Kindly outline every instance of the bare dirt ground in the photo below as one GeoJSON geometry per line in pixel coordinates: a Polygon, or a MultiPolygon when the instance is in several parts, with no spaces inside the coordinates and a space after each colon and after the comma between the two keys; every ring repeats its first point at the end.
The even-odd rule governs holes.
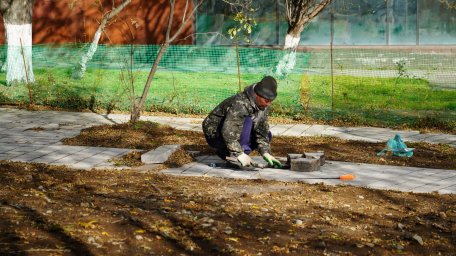
{"type": "MultiPolygon", "coordinates": [[[[157,170],[181,165],[193,159],[182,150],[177,152],[163,165],[147,173],[130,170],[117,171],[101,170],[83,171],[39,164],[28,164],[0,161],[0,251],[0,255],[456,255],[456,195],[420,194],[368,189],[349,186],[330,186],[256,180],[241,180],[210,178],[178,177],[159,174],[157,170]]],[[[389,156],[381,158],[374,155],[385,145],[345,141],[328,138],[280,138],[275,138],[272,144],[275,154],[284,156],[288,152],[325,150],[328,159],[335,160],[455,169],[455,149],[442,145],[414,144],[408,145],[417,148],[413,158],[404,160],[389,156]]],[[[181,131],[151,123],[140,123],[135,126],[123,125],[94,127],[83,131],[80,136],[65,141],[70,144],[150,149],[163,144],[183,144],[185,149],[212,153],[200,133],[181,131]]],[[[139,152],[124,160],[134,162],[139,152]]]]}
{"type": "MultiPolygon", "coordinates": [[[[347,186],[331,186],[252,180],[240,180],[165,176],[155,173],[140,173],[133,171],[81,171],[36,164],[21,164],[2,161],[0,165],[0,255],[7,255],[456,255],[456,195],[418,194],[376,190],[347,186]]],[[[171,159],[167,164],[173,165],[175,160],[171,159]]]]}
{"type": "MultiPolygon", "coordinates": [[[[273,155],[286,157],[288,153],[295,153],[314,152],[318,150],[323,150],[328,160],[378,164],[435,168],[456,170],[456,149],[444,144],[414,143],[407,143],[407,146],[415,148],[414,154],[412,158],[397,157],[389,155],[381,157],[375,155],[385,147],[385,143],[374,143],[344,140],[328,137],[274,137],[271,144],[273,155]]],[[[149,122],[140,122],[135,125],[126,124],[96,126],[83,130],[78,137],[65,139],[64,143],[71,145],[78,145],[112,147],[129,148],[149,150],[164,144],[181,144],[185,150],[199,151],[203,154],[215,154],[207,144],[202,133],[198,132],[177,130],[171,127],[149,122]]]]}

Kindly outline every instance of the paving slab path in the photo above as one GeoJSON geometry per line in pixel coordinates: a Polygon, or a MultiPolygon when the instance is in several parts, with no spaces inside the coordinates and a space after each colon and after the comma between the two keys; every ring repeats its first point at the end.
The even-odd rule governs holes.
{"type": "MultiPolygon", "coordinates": [[[[115,166],[112,162],[112,158],[122,156],[134,150],[127,149],[62,145],[61,139],[77,136],[82,129],[96,125],[120,123],[129,121],[129,115],[117,114],[102,115],[94,113],[55,111],[30,111],[14,108],[0,108],[0,160],[42,163],[54,165],[64,165],[72,168],[89,170],[95,168],[107,169],[112,168],[124,168],[115,166]]],[[[318,172],[295,172],[267,168],[256,171],[246,171],[212,167],[211,163],[218,163],[224,161],[215,156],[199,156],[196,161],[178,168],[162,170],[164,174],[186,176],[198,176],[246,179],[261,179],[285,181],[298,181],[310,183],[322,183],[331,185],[346,184],[381,189],[390,189],[403,191],[422,192],[456,193],[456,170],[448,170],[365,164],[329,161],[318,172]],[[336,178],[345,173],[353,173],[357,178],[352,181],[342,181],[336,178]]],[[[400,134],[405,141],[422,141],[430,143],[444,143],[456,148],[456,136],[448,134],[422,134],[417,131],[401,131],[385,128],[361,127],[336,127],[325,125],[289,124],[282,125],[271,125],[271,130],[274,135],[291,136],[332,136],[344,139],[374,142],[385,142],[396,134],[400,134]]],[[[158,116],[144,116],[140,119],[166,124],[178,129],[200,131],[202,119],[158,116]]],[[[259,157],[256,161],[263,161],[259,157]]]]}

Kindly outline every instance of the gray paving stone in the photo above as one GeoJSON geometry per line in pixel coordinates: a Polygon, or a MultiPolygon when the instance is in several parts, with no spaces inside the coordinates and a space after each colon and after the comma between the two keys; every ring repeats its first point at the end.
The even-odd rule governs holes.
{"type": "Polygon", "coordinates": [[[312,126],[311,125],[301,124],[296,124],[281,134],[281,136],[299,136],[303,133],[308,129],[312,126]]]}
{"type": "Polygon", "coordinates": [[[194,131],[202,132],[202,127],[200,124],[199,126],[196,126],[191,130],[194,131]]]}
{"type": "Polygon", "coordinates": [[[229,178],[231,177],[230,174],[235,171],[234,170],[228,169],[217,168],[213,168],[204,174],[206,175],[204,176],[216,177],[225,178],[229,178]]]}
{"type": "Polygon", "coordinates": [[[11,153],[7,152],[9,153],[0,153],[0,160],[10,160],[17,157],[22,155],[24,154],[23,152],[19,152],[11,153]]]}
{"type": "Polygon", "coordinates": [[[105,149],[106,148],[96,147],[87,147],[77,153],[81,153],[93,155],[103,152],[105,149]]]}
{"type": "Polygon", "coordinates": [[[0,153],[2,153],[6,152],[11,151],[21,146],[14,144],[15,145],[11,145],[6,143],[1,143],[0,146],[0,153]]]}
{"type": "Polygon", "coordinates": [[[199,174],[203,175],[212,169],[213,168],[205,164],[201,163],[194,163],[194,164],[189,167],[189,168],[184,171],[184,173],[192,173],[199,174]]]}
{"type": "Polygon", "coordinates": [[[230,173],[229,178],[240,179],[257,179],[257,172],[253,171],[244,171],[234,170],[234,171],[230,173]]]}
{"type": "Polygon", "coordinates": [[[103,155],[97,154],[99,155],[94,155],[87,158],[85,158],[79,162],[79,163],[83,162],[93,166],[97,165],[105,161],[107,161],[111,159],[111,157],[109,156],[103,155]]]}
{"type": "Polygon", "coordinates": [[[71,168],[77,169],[81,169],[86,170],[91,169],[97,165],[95,164],[90,163],[86,162],[78,162],[76,163],[67,165],[71,168]]]}
{"type": "Polygon", "coordinates": [[[41,145],[27,145],[17,144],[17,147],[7,152],[13,153],[18,152],[27,153],[36,151],[44,147],[41,145]]]}
{"type": "Polygon", "coordinates": [[[437,184],[443,187],[446,186],[451,186],[456,185],[456,179],[453,175],[452,177],[448,177],[437,181],[438,182],[426,182],[426,185],[433,184],[437,184]]]}
{"type": "Polygon", "coordinates": [[[223,160],[219,157],[215,155],[211,155],[213,156],[208,156],[206,160],[215,161],[225,161],[223,160]]]}
{"type": "Polygon", "coordinates": [[[424,141],[428,138],[432,136],[432,134],[426,133],[428,134],[424,134],[418,133],[420,134],[415,134],[407,136],[407,141],[424,141]]]}
{"type": "Polygon", "coordinates": [[[185,176],[189,177],[187,176],[196,177],[202,177],[206,175],[200,172],[187,172],[184,170],[178,175],[181,176],[185,176]]]}
{"type": "Polygon", "coordinates": [[[337,179],[327,179],[323,181],[324,184],[331,185],[353,185],[354,181],[345,181],[337,179]]]}
{"type": "Polygon", "coordinates": [[[334,172],[328,172],[321,170],[320,171],[310,172],[303,172],[287,171],[283,171],[283,175],[287,175],[289,177],[301,178],[312,179],[325,179],[339,176],[339,174],[334,172]]]}
{"type": "Polygon", "coordinates": [[[16,138],[6,137],[5,137],[0,139],[0,143],[10,144],[21,143],[30,143],[30,141],[26,139],[22,138],[14,139],[16,138]]]}
{"type": "Polygon", "coordinates": [[[447,143],[456,142],[456,135],[442,134],[430,134],[430,136],[426,138],[426,141],[432,143],[447,143]]]}
{"type": "Polygon", "coordinates": [[[280,170],[281,171],[277,170],[268,168],[266,168],[259,171],[258,172],[257,176],[259,179],[272,180],[279,180],[280,178],[284,178],[287,176],[288,176],[284,171],[280,170]]]}
{"type": "Polygon", "coordinates": [[[416,191],[414,190],[425,185],[425,183],[421,181],[416,181],[418,182],[409,182],[401,183],[399,187],[400,187],[400,190],[405,191],[416,191]]]}
{"type": "Polygon", "coordinates": [[[452,186],[446,187],[438,190],[439,193],[444,194],[456,194],[456,185],[454,185],[452,186]]]}
{"type": "Polygon", "coordinates": [[[160,164],[144,164],[146,165],[142,165],[137,167],[130,168],[133,170],[144,173],[152,171],[155,171],[156,168],[160,166],[160,164]]]}
{"type": "Polygon", "coordinates": [[[301,135],[302,136],[317,136],[322,134],[325,129],[329,128],[329,126],[327,125],[312,125],[311,127],[304,131],[301,135]]]}
{"type": "Polygon", "coordinates": [[[369,187],[369,184],[375,183],[383,180],[376,179],[369,177],[361,177],[357,175],[355,175],[355,180],[351,181],[350,182],[351,185],[363,187],[369,187]]]}
{"type": "Polygon", "coordinates": [[[433,175],[442,171],[439,169],[421,168],[416,168],[416,170],[408,174],[407,175],[407,176],[412,177],[425,177],[433,175]]]}
{"type": "Polygon", "coordinates": [[[275,136],[281,135],[286,131],[292,127],[294,125],[284,125],[278,126],[278,125],[271,128],[270,129],[271,133],[275,136]]]}
{"type": "Polygon", "coordinates": [[[129,153],[135,150],[128,149],[124,149],[110,148],[105,150],[100,153],[101,154],[108,156],[112,157],[110,158],[121,156],[129,153]]]}
{"type": "MultiPolygon", "coordinates": [[[[393,180],[392,181],[393,182],[397,185],[399,186],[403,186],[407,184],[422,184],[424,185],[425,183],[422,176],[413,176],[405,175],[407,176],[398,177],[393,180]]],[[[413,185],[416,186],[418,185],[413,185]]],[[[391,179],[389,180],[391,181],[391,179]]]]}
{"type": "MultiPolygon", "coordinates": [[[[379,139],[365,137],[351,134],[345,133],[340,133],[333,136],[345,140],[352,140],[359,141],[374,142],[379,142],[383,141],[379,139]]],[[[325,135],[327,134],[322,134],[325,135]]]]}
{"type": "MultiPolygon", "coordinates": [[[[431,189],[432,190],[427,192],[430,192],[437,191],[448,188],[449,187],[451,187],[456,184],[453,183],[451,184],[439,182],[437,183],[428,183],[423,186],[424,188],[427,187],[431,189]]],[[[423,188],[420,187],[421,191],[423,188]]]]}
{"type": "MultiPolygon", "coordinates": [[[[376,181],[371,183],[367,183],[367,185],[369,188],[382,189],[396,189],[399,187],[397,183],[393,180],[379,180],[381,181],[376,181]]],[[[420,185],[425,185],[423,184],[422,184],[420,185]]]]}
{"type": "Polygon", "coordinates": [[[84,159],[91,157],[94,154],[89,153],[85,153],[79,152],[78,153],[69,155],[54,162],[54,163],[59,164],[73,164],[81,161],[84,159]]]}
{"type": "Polygon", "coordinates": [[[425,185],[409,189],[408,188],[408,192],[421,193],[427,193],[438,192],[438,190],[442,189],[446,189],[441,187],[441,186],[431,184],[429,185],[425,185]]]}
{"type": "Polygon", "coordinates": [[[93,169],[98,170],[127,170],[132,169],[131,167],[127,166],[117,166],[113,164],[107,163],[104,163],[97,165],[91,168],[93,169]]]}
{"type": "Polygon", "coordinates": [[[177,129],[184,130],[192,130],[198,127],[201,127],[201,125],[189,124],[173,124],[172,127],[177,129]]]}
{"type": "MultiPolygon", "coordinates": [[[[64,148],[60,149],[55,152],[60,153],[73,154],[77,154],[87,148],[86,147],[78,146],[67,146],[64,148]]],[[[60,143],[59,145],[61,145],[60,143]]]]}
{"type": "Polygon", "coordinates": [[[169,175],[181,175],[183,171],[182,169],[178,168],[173,168],[171,169],[167,169],[160,171],[161,173],[169,175]]]}
{"type": "Polygon", "coordinates": [[[22,154],[15,157],[9,160],[13,161],[24,162],[29,162],[46,155],[46,153],[29,152],[31,153],[22,154]]]}
{"type": "MultiPolygon", "coordinates": [[[[50,164],[63,164],[73,168],[89,169],[96,168],[125,168],[114,166],[110,159],[130,152],[131,150],[103,148],[66,146],[61,143],[61,138],[72,137],[78,134],[82,128],[89,127],[97,124],[116,123],[121,123],[129,120],[129,115],[100,115],[93,113],[82,113],[47,111],[30,112],[18,109],[0,108],[0,159],[10,160],[17,159],[32,161],[37,158],[44,162],[55,160],[50,164]],[[35,127],[44,127],[43,131],[25,130],[35,127]]],[[[296,181],[310,183],[322,183],[332,185],[344,184],[406,191],[423,192],[456,193],[456,170],[444,170],[373,165],[327,161],[325,165],[321,167],[321,172],[316,172],[311,175],[302,175],[310,173],[294,173],[289,171],[266,168],[257,172],[234,171],[230,169],[213,168],[207,165],[212,162],[220,163],[225,162],[216,156],[197,156],[198,163],[189,164],[177,169],[162,170],[162,173],[184,175],[249,179],[269,179],[287,181],[296,181]],[[356,177],[355,181],[345,182],[329,178],[352,172],[356,177]]],[[[397,131],[386,128],[358,127],[336,127],[300,124],[292,125],[271,124],[271,130],[274,135],[297,136],[312,136],[319,135],[369,141],[385,141],[391,138],[396,134],[400,134],[405,141],[422,141],[434,143],[445,143],[456,148],[456,136],[443,134],[421,134],[417,131],[397,131]]],[[[201,131],[201,118],[187,118],[148,116],[142,116],[140,120],[150,120],[164,124],[169,124],[179,129],[194,130],[201,131]]],[[[263,161],[261,157],[256,157],[254,161],[263,161]]]]}
{"type": "MultiPolygon", "coordinates": [[[[456,177],[456,170],[444,170],[440,169],[441,170],[431,175],[431,177],[438,177],[447,178],[456,177]]],[[[439,170],[439,169],[435,169],[438,170],[439,170]]]]}
{"type": "Polygon", "coordinates": [[[331,129],[331,127],[323,131],[321,135],[325,136],[336,137],[341,134],[345,132],[342,132],[335,129],[331,129]]]}
{"type": "Polygon", "coordinates": [[[146,164],[163,163],[171,156],[171,154],[178,150],[181,146],[179,145],[165,145],[157,148],[146,153],[141,155],[141,161],[146,164]]]}
{"type": "Polygon", "coordinates": [[[67,154],[48,154],[39,158],[33,159],[34,162],[41,163],[51,163],[58,160],[63,158],[69,155],[67,154]]]}

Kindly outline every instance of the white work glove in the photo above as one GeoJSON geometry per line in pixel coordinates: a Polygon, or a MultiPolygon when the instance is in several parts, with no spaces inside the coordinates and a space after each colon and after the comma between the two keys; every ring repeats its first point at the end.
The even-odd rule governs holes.
{"type": "Polygon", "coordinates": [[[269,153],[265,153],[264,155],[263,153],[263,159],[267,162],[269,167],[278,168],[283,168],[283,166],[280,161],[279,161],[271,155],[269,153]]]}
{"type": "Polygon", "coordinates": [[[243,153],[241,154],[237,157],[238,162],[239,161],[240,162],[242,166],[250,166],[252,162],[252,160],[247,154],[243,153]]]}

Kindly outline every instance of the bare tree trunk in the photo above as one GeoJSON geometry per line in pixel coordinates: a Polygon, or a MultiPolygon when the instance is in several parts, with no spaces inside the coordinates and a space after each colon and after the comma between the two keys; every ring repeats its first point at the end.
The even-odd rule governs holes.
{"type": "Polygon", "coordinates": [[[276,75],[281,76],[287,75],[294,69],[296,62],[296,51],[300,41],[301,32],[303,31],[305,26],[315,17],[328,5],[333,1],[331,0],[321,0],[318,4],[316,0],[304,0],[300,1],[286,0],[286,9],[287,14],[288,28],[283,49],[287,51],[276,66],[275,71],[276,75]]]}
{"type": "Polygon", "coordinates": [[[128,5],[132,0],[124,0],[120,5],[104,15],[102,20],[97,30],[94,35],[93,39],[87,53],[82,56],[81,59],[75,68],[72,74],[72,79],[82,79],[85,74],[87,64],[93,57],[97,49],[100,38],[105,29],[108,22],[128,5]]]}
{"type": "Polygon", "coordinates": [[[2,68],[6,73],[7,84],[10,85],[16,82],[27,82],[27,73],[28,75],[28,82],[32,83],[35,81],[32,63],[32,16],[34,0],[0,0],[0,13],[2,14],[4,21],[6,42],[8,46],[5,64],[2,68]]]}
{"type": "Polygon", "coordinates": [[[139,121],[140,115],[149,91],[150,89],[151,83],[158,68],[158,66],[169,45],[170,44],[164,43],[166,44],[162,44],[160,48],[156,58],[155,59],[152,67],[150,71],[142,94],[139,102],[136,105],[136,101],[132,108],[132,112],[130,118],[130,122],[135,123],[139,121]]]}
{"type": "Polygon", "coordinates": [[[143,110],[146,99],[151,86],[152,81],[157,70],[160,62],[164,54],[169,46],[180,34],[187,23],[193,16],[197,9],[205,0],[198,0],[193,6],[193,8],[188,15],[189,1],[190,0],[186,0],[186,3],[181,22],[174,35],[170,35],[173,22],[175,7],[175,0],[169,0],[170,4],[170,10],[167,29],[165,38],[165,42],[161,46],[157,55],[155,59],[144,88],[141,96],[139,102],[135,102],[132,107],[132,111],[130,117],[130,122],[135,123],[140,120],[141,111],[143,110]]]}

